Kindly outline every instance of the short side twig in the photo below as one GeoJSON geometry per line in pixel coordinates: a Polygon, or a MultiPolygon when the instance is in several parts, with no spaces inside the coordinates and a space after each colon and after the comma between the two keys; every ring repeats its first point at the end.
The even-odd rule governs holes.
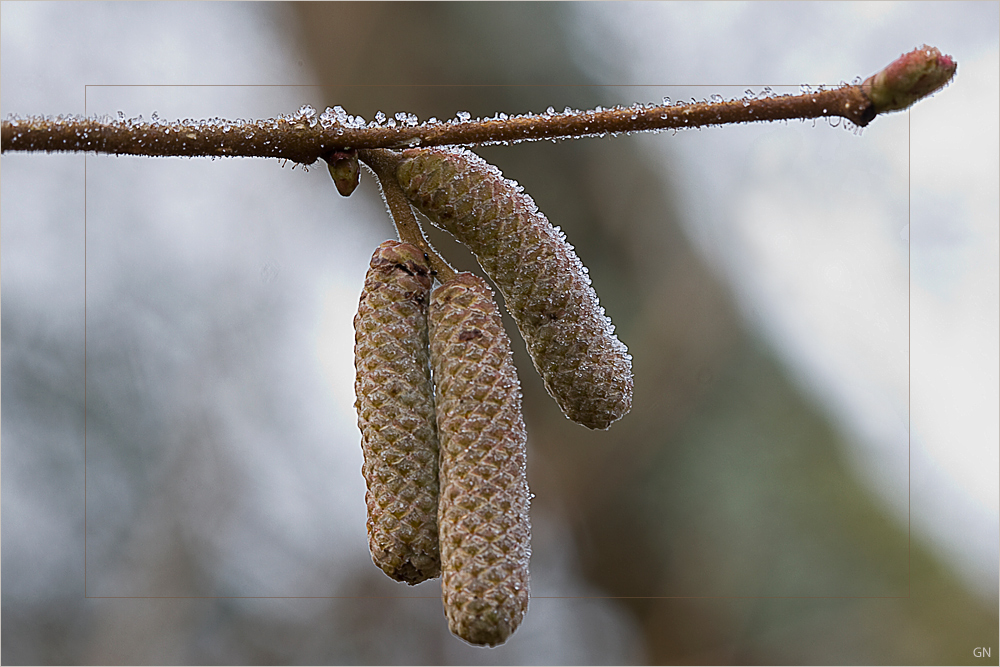
{"type": "Polygon", "coordinates": [[[382,149],[360,150],[358,154],[359,159],[372,169],[379,182],[382,195],[388,207],[401,241],[411,244],[421,249],[426,255],[432,271],[442,283],[454,277],[457,273],[436,251],[425,238],[410,205],[397,180],[395,172],[400,159],[399,155],[391,151],[382,149]]]}

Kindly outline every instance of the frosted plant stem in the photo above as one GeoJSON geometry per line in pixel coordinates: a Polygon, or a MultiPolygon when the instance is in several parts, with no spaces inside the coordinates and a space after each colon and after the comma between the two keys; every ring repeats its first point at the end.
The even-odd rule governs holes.
{"type": "Polygon", "coordinates": [[[830,90],[783,96],[687,104],[641,105],[584,111],[507,116],[503,114],[491,119],[395,125],[368,124],[359,119],[316,123],[293,117],[247,122],[144,123],[131,120],[109,122],[78,117],[50,118],[16,116],[2,122],[0,136],[3,151],[77,151],[154,156],[219,156],[276,157],[308,165],[336,151],[382,148],[395,149],[452,145],[479,145],[700,127],[736,123],[830,117],[842,117],[863,128],[880,113],[900,110],[944,87],[954,75],[957,64],[934,48],[925,46],[904,55],[859,85],[846,85],[830,90]]]}
{"type": "Polygon", "coordinates": [[[378,179],[382,195],[387,205],[401,241],[418,247],[425,253],[433,273],[441,283],[446,282],[456,275],[455,271],[436,251],[425,238],[409,203],[396,178],[395,171],[400,159],[398,154],[383,149],[359,150],[359,159],[370,167],[378,179]]]}

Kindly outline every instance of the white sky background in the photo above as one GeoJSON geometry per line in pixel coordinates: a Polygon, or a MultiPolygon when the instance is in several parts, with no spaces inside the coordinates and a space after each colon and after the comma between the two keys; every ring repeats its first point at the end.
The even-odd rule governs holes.
{"type": "Polygon", "coordinates": [[[797,93],[799,84],[830,85],[873,73],[900,55],[927,42],[958,60],[958,77],[948,88],[906,112],[878,118],[858,136],[824,121],[722,128],[682,133],[644,143],[679,185],[690,238],[734,289],[746,317],[767,337],[800,382],[853,441],[852,459],[859,473],[903,522],[912,508],[912,529],[961,570],[972,591],[994,599],[997,591],[1000,368],[998,190],[998,96],[998,5],[994,3],[698,3],[580,3],[575,27],[582,62],[608,84],[639,84],[639,88],[609,88],[609,104],[709,96],[742,97],[746,89],[797,93]],[[911,435],[910,507],[907,484],[907,411],[909,402],[911,435]],[[648,99],[616,99],[642,90],[648,99]]]}

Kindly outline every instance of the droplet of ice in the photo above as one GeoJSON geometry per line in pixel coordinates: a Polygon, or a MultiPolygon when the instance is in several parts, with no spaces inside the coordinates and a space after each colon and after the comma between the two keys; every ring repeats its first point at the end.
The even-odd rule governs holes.
{"type": "Polygon", "coordinates": [[[461,122],[468,122],[471,118],[471,114],[466,111],[460,111],[456,113],[457,119],[461,122]]]}
{"type": "Polygon", "coordinates": [[[374,119],[378,125],[383,125],[386,121],[386,115],[380,110],[376,112],[374,119]]]}

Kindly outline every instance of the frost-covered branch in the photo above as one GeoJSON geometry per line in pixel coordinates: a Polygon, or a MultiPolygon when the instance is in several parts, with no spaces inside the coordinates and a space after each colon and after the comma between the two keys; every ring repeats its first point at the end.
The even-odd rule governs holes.
{"type": "Polygon", "coordinates": [[[925,46],[904,55],[864,82],[794,95],[770,96],[767,92],[724,101],[719,95],[708,101],[688,103],[640,104],[609,109],[549,111],[544,113],[472,119],[466,114],[448,122],[431,119],[421,124],[414,115],[400,113],[393,119],[378,118],[370,123],[335,106],[319,116],[309,107],[304,107],[295,115],[259,121],[214,120],[173,122],[114,119],[14,117],[2,122],[2,151],[73,151],[154,156],[219,156],[276,157],[308,165],[337,151],[384,148],[394,149],[448,145],[478,145],[652,131],[760,121],[841,117],[863,128],[880,113],[901,110],[946,85],[955,74],[957,64],[935,48],[925,46]]]}

